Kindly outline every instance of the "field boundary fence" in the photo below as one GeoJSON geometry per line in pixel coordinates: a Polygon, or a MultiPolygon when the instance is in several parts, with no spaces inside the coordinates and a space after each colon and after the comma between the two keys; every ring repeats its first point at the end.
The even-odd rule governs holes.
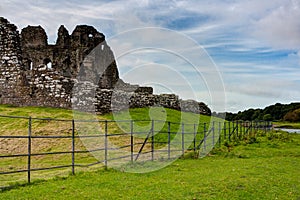
{"type": "MultiPolygon", "coordinates": [[[[13,123],[23,124],[24,129],[19,131],[13,130],[8,130],[0,134],[0,177],[6,175],[23,174],[26,182],[31,183],[33,172],[67,168],[70,173],[74,175],[77,168],[94,166],[105,167],[109,166],[109,162],[114,162],[121,160],[129,162],[148,161],[153,161],[159,159],[173,159],[188,152],[196,152],[202,149],[207,149],[209,145],[220,146],[226,141],[241,140],[248,136],[255,137],[255,134],[258,130],[267,132],[273,127],[271,122],[263,121],[254,121],[216,122],[192,124],[186,123],[177,123],[165,121],[153,120],[124,120],[120,121],[110,120],[69,120],[46,118],[20,117],[14,116],[4,116],[0,115],[0,122],[5,120],[9,123],[13,123]],[[78,129],[89,129],[86,125],[87,123],[96,125],[101,130],[95,133],[91,130],[85,134],[79,133],[78,129]],[[47,163],[43,163],[45,156],[54,156],[53,163],[47,163]],[[88,159],[83,163],[84,158],[83,154],[91,154],[95,155],[96,159],[88,159]],[[13,166],[16,162],[20,163],[21,167],[17,168],[13,166]],[[58,163],[56,156],[61,158],[64,162],[58,163]],[[38,160],[43,164],[37,165],[33,164],[38,160]],[[86,149],[85,144],[91,145],[86,149]],[[44,148],[42,144],[48,144],[44,148]],[[61,145],[66,145],[63,147],[58,147],[61,145]],[[20,161],[13,160],[18,158],[20,161]],[[60,125],[64,127],[59,129],[60,125]]],[[[4,126],[1,130],[5,130],[4,126]]]]}

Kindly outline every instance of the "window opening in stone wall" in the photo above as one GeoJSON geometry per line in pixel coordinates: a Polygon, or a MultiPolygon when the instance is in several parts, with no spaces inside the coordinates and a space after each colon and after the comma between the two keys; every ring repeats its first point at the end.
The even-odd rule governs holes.
{"type": "Polygon", "coordinates": [[[29,70],[33,70],[33,62],[31,61],[29,61],[29,65],[28,66],[29,70]]]}
{"type": "Polygon", "coordinates": [[[52,69],[52,62],[50,62],[46,65],[48,69],[52,69]]]}
{"type": "Polygon", "coordinates": [[[104,45],[101,45],[101,49],[103,52],[104,48],[104,45]]]}
{"type": "Polygon", "coordinates": [[[88,36],[89,38],[93,38],[93,34],[89,34],[88,36]]]}
{"type": "Polygon", "coordinates": [[[49,58],[45,58],[47,59],[44,59],[44,65],[46,65],[47,69],[52,69],[52,63],[50,59],[49,58]]]}

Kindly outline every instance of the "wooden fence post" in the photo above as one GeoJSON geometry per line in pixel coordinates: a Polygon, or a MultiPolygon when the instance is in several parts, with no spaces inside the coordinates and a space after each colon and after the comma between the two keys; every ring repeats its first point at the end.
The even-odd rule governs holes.
{"type": "Polygon", "coordinates": [[[171,135],[170,136],[171,132],[171,126],[170,128],[171,124],[168,120],[168,159],[170,159],[170,149],[171,135]]]}
{"type": "Polygon", "coordinates": [[[211,127],[212,133],[212,146],[216,145],[215,144],[215,123],[213,120],[212,125],[212,129],[211,127]]]}
{"type": "Polygon", "coordinates": [[[237,132],[236,136],[238,140],[239,138],[239,130],[240,132],[239,127],[239,121],[236,121],[236,134],[237,132]]]}
{"type": "Polygon", "coordinates": [[[226,128],[227,130],[226,123],[225,121],[224,123],[224,128],[223,126],[224,134],[224,140],[226,140],[227,135],[226,134],[226,130],[227,132],[226,128]]]}
{"type": "Polygon", "coordinates": [[[151,159],[153,162],[154,158],[154,120],[152,120],[151,129],[151,159]]]}
{"type": "Polygon", "coordinates": [[[72,123],[72,175],[75,175],[75,122],[73,118],[72,123]]]}
{"type": "Polygon", "coordinates": [[[203,143],[203,148],[205,152],[206,150],[206,123],[204,123],[203,130],[204,134],[203,143]]]}
{"type": "Polygon", "coordinates": [[[219,141],[218,139],[219,143],[219,147],[221,147],[221,122],[219,122],[218,135],[219,141]]]}
{"type": "Polygon", "coordinates": [[[184,139],[184,123],[182,123],[182,156],[184,156],[184,145],[185,147],[184,142],[185,142],[184,139]]]}
{"type": "Polygon", "coordinates": [[[231,122],[229,120],[229,130],[228,139],[230,143],[231,140],[231,122]]]}
{"type": "Polygon", "coordinates": [[[104,163],[106,168],[107,168],[108,160],[107,162],[108,158],[108,137],[107,139],[108,135],[108,123],[106,119],[105,122],[105,142],[104,140],[105,144],[105,152],[103,153],[105,153],[104,157],[105,155],[105,159],[104,163]]]}
{"type": "Polygon", "coordinates": [[[130,131],[130,136],[131,150],[131,163],[133,163],[133,158],[134,146],[133,141],[134,143],[133,138],[133,120],[131,120],[130,124],[131,122],[130,128],[131,126],[130,131]]]}
{"type": "Polygon", "coordinates": [[[197,133],[196,128],[196,124],[194,124],[194,137],[193,144],[194,148],[193,149],[195,153],[196,151],[196,139],[197,133]]]}
{"type": "Polygon", "coordinates": [[[27,168],[28,172],[27,173],[28,183],[32,182],[31,181],[31,143],[32,127],[32,119],[33,118],[29,117],[28,126],[28,161],[27,165],[28,164],[27,168]]]}

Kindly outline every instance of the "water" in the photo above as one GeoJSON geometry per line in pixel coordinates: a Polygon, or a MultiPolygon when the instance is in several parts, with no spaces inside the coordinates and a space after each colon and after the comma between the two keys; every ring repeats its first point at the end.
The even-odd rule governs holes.
{"type": "Polygon", "coordinates": [[[274,128],[274,130],[280,130],[285,131],[291,133],[296,133],[300,134],[300,129],[295,129],[281,128],[274,128]]]}

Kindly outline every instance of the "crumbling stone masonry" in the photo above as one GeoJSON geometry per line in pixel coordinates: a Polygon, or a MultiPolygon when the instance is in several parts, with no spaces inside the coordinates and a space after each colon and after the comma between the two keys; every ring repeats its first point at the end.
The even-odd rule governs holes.
{"type": "Polygon", "coordinates": [[[98,113],[107,113],[113,110],[119,111],[125,108],[145,107],[157,105],[175,109],[205,114],[211,114],[210,110],[205,104],[190,100],[180,100],[177,95],[170,94],[154,95],[152,87],[142,87],[125,83],[120,79],[115,59],[112,51],[105,41],[105,36],[93,27],[85,25],[78,25],[70,35],[68,31],[63,25],[59,28],[56,44],[48,44],[46,32],[41,26],[30,26],[23,28],[20,35],[15,25],[10,23],[7,19],[0,17],[0,104],[10,104],[20,106],[43,106],[69,108],[75,108],[89,104],[93,104],[93,109],[98,113]],[[88,56],[92,53],[97,54],[96,59],[98,59],[97,71],[89,71],[89,68],[82,68],[81,65],[87,65],[88,56]],[[95,90],[94,95],[89,99],[84,98],[93,90],[95,90]],[[73,95],[72,91],[75,84],[79,95],[73,95]],[[84,80],[78,80],[78,74],[84,74],[84,80]],[[96,46],[99,51],[94,51],[96,46]]]}

